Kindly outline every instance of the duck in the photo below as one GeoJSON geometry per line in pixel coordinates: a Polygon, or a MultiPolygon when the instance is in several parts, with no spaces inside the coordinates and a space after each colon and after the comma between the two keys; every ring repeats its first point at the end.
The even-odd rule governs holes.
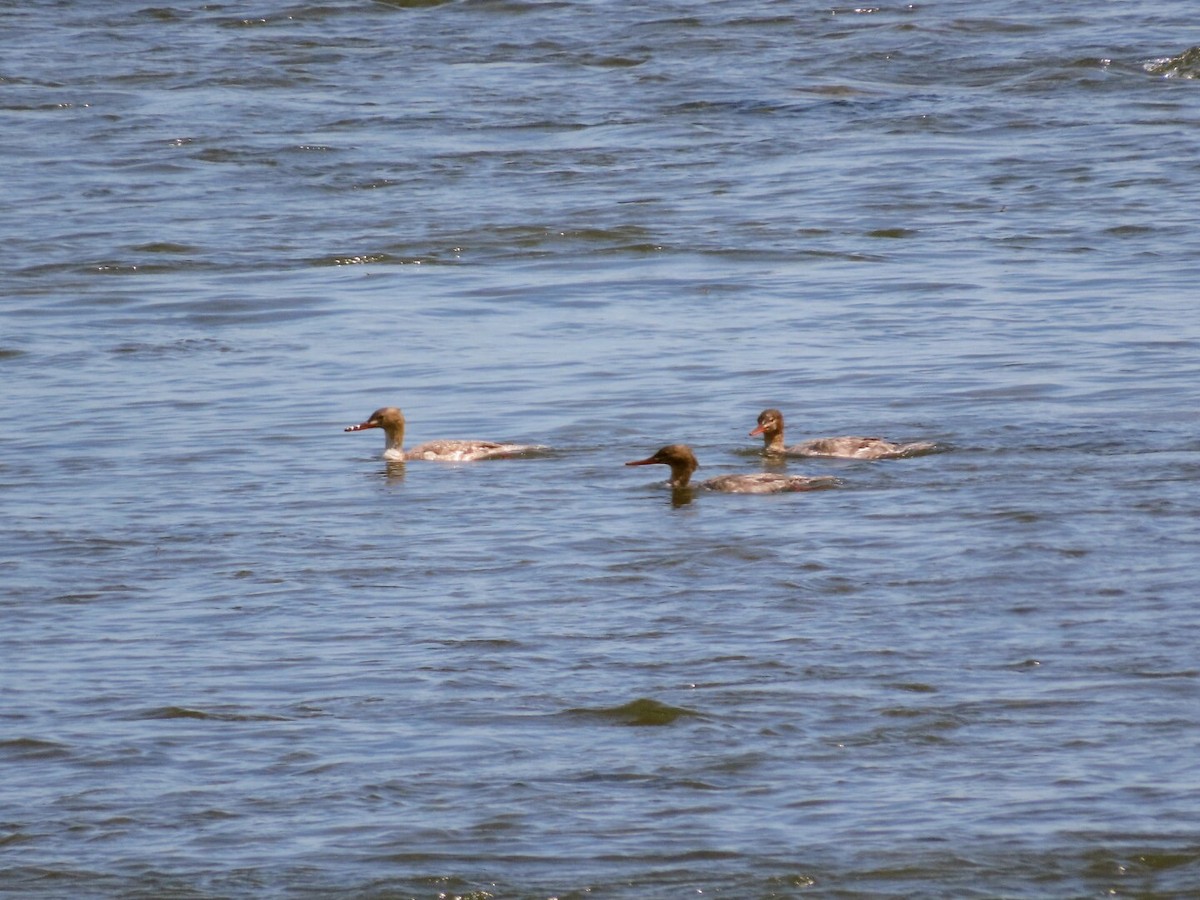
{"type": "Polygon", "coordinates": [[[938,448],[934,442],[897,443],[877,437],[845,436],[811,439],[791,447],[785,447],[784,436],[784,419],[781,411],[773,408],[762,411],[758,417],[757,426],[748,433],[750,437],[762,435],[766,454],[772,456],[780,455],[858,459],[895,459],[931,452],[938,448]]]}
{"type": "MultiPolygon", "coordinates": [[[[841,484],[840,479],[829,477],[810,477],[768,472],[722,475],[700,482],[697,486],[707,490],[731,493],[749,493],[760,494],[804,491],[833,487],[841,484]]],[[[661,448],[648,458],[625,463],[626,466],[639,466],[660,464],[669,466],[671,471],[670,486],[676,490],[689,488],[692,474],[700,466],[690,446],[682,444],[672,444],[661,448]]]]}
{"type": "Polygon", "coordinates": [[[344,432],[357,432],[377,428],[383,429],[385,437],[384,459],[395,462],[414,460],[428,460],[452,462],[464,462],[518,456],[542,449],[541,447],[476,440],[436,440],[424,443],[406,452],[403,448],[405,419],[401,410],[395,407],[383,407],[373,412],[364,422],[344,428],[344,432]]]}

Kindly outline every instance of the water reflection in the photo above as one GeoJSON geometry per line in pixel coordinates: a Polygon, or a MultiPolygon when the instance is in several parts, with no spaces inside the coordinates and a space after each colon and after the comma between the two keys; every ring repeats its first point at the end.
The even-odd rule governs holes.
{"type": "Polygon", "coordinates": [[[696,491],[689,485],[684,487],[671,487],[671,503],[674,508],[686,506],[692,503],[696,491]]]}

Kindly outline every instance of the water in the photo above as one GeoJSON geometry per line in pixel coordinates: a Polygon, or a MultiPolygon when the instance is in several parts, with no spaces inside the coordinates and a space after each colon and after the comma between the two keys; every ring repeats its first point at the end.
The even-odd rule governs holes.
{"type": "Polygon", "coordinates": [[[25,897],[1185,897],[1200,892],[1196,527],[1200,457],[1196,385],[1200,100],[1192,3],[1059,4],[1046,13],[1003,0],[855,8],[754,1],[680,4],[467,2],[171,7],[37,3],[0,8],[4,156],[0,440],[0,654],[0,893],[25,897]],[[788,461],[786,471],[839,475],[843,488],[804,495],[671,497],[658,470],[624,468],[667,442],[690,442],[708,475],[764,466],[749,431],[766,405],[788,414],[790,439],[858,432],[941,442],[947,452],[894,462],[788,461]],[[457,466],[384,464],[378,432],[341,433],[387,403],[405,408],[411,440],[476,436],[551,445],[549,457],[457,466]]]}

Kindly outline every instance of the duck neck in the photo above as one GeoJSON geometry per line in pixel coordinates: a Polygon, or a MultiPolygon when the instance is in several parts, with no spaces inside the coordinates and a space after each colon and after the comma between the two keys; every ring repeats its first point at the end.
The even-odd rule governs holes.
{"type": "Polygon", "coordinates": [[[781,454],[785,452],[784,432],[782,428],[778,428],[770,431],[764,431],[763,434],[764,447],[767,454],[781,454]]]}
{"type": "Polygon", "coordinates": [[[385,437],[385,449],[384,454],[392,456],[403,457],[404,425],[402,422],[384,427],[385,437]]]}
{"type": "Polygon", "coordinates": [[[671,464],[671,477],[669,481],[670,486],[675,489],[680,489],[688,487],[694,468],[687,462],[682,460],[671,464]]]}

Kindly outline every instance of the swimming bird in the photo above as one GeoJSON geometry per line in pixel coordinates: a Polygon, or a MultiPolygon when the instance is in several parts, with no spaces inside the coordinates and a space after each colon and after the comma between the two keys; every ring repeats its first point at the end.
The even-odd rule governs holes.
{"type": "Polygon", "coordinates": [[[376,428],[383,429],[385,436],[385,449],[382,457],[390,461],[427,460],[462,462],[516,456],[542,449],[538,446],[510,444],[476,440],[437,440],[424,443],[408,451],[403,450],[405,420],[401,410],[395,407],[385,407],[377,410],[364,422],[346,427],[344,432],[356,432],[376,428]]]}
{"type": "Polygon", "coordinates": [[[758,426],[749,432],[749,436],[762,435],[766,454],[773,456],[781,455],[862,459],[887,459],[907,457],[936,450],[938,446],[932,442],[895,443],[876,437],[846,436],[812,439],[790,447],[785,447],[783,414],[777,409],[766,409],[757,417],[758,426]]]}
{"type": "MultiPolygon", "coordinates": [[[[708,490],[733,493],[774,493],[804,491],[833,487],[842,483],[839,479],[831,477],[809,477],[768,472],[722,475],[700,482],[697,486],[708,490]]],[[[642,460],[627,462],[626,466],[638,466],[660,464],[669,466],[671,470],[670,486],[677,490],[689,487],[691,475],[699,465],[692,450],[687,445],[675,444],[662,447],[654,455],[642,460]]]]}

